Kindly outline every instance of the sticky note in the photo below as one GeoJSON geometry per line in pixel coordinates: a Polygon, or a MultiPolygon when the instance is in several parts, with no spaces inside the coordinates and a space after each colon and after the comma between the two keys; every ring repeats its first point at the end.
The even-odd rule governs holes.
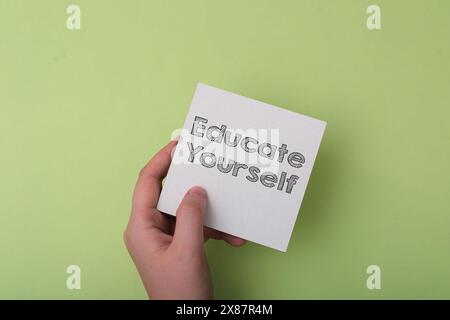
{"type": "Polygon", "coordinates": [[[193,186],[201,186],[208,192],[208,204],[203,225],[282,251],[286,251],[304,195],[325,128],[326,122],[262,102],[199,83],[197,87],[166,177],[157,207],[161,212],[174,215],[185,193],[193,186]]]}

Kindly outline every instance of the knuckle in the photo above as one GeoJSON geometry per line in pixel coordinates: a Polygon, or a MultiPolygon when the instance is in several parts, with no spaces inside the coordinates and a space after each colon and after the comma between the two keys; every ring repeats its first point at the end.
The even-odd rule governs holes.
{"type": "Polygon", "coordinates": [[[129,228],[128,227],[124,230],[123,235],[123,240],[127,249],[130,250],[132,249],[133,237],[133,235],[129,228]]]}
{"type": "Polygon", "coordinates": [[[154,169],[155,171],[154,165],[151,163],[153,162],[150,162],[147,164],[139,171],[138,178],[140,180],[152,179],[153,178],[159,179],[159,177],[155,176],[154,169]]]}
{"type": "Polygon", "coordinates": [[[201,211],[202,209],[201,205],[198,202],[189,200],[184,200],[180,205],[177,211],[177,215],[179,212],[196,213],[197,213],[201,211]]]}
{"type": "Polygon", "coordinates": [[[147,166],[145,166],[141,169],[140,170],[138,176],[138,178],[142,178],[146,176],[147,168],[147,166]]]}
{"type": "Polygon", "coordinates": [[[123,240],[126,246],[127,245],[128,247],[129,241],[129,231],[127,227],[123,232],[123,240]]]}

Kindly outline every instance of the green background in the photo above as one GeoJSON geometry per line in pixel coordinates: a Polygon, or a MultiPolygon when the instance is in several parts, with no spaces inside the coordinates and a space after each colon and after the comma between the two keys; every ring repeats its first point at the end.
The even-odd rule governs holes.
{"type": "Polygon", "coordinates": [[[217,241],[206,244],[217,298],[450,298],[449,122],[450,82],[450,1],[415,1],[324,1],[212,0],[34,1],[0,0],[0,298],[147,298],[123,243],[122,234],[130,213],[130,197],[139,169],[169,139],[173,130],[182,126],[197,82],[202,82],[324,120],[329,122],[287,254],[251,243],[237,250],[217,241]],[[76,32],[66,29],[66,7],[73,2],[81,6],[82,29],[76,32]],[[66,290],[66,267],[72,263],[82,267],[82,290],[66,290]],[[368,31],[366,7],[374,3],[381,6],[382,30],[368,31]],[[368,290],[366,268],[373,263],[382,267],[382,290],[368,290]]]}

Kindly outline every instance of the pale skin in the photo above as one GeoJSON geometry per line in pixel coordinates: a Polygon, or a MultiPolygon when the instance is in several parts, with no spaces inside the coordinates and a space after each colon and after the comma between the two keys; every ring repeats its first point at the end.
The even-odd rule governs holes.
{"type": "Polygon", "coordinates": [[[171,154],[177,142],[171,141],[154,156],[140,172],[133,195],[131,216],[124,234],[124,240],[127,248],[136,266],[148,295],[152,299],[213,299],[213,287],[206,257],[204,243],[209,239],[222,240],[233,246],[238,247],[244,245],[246,240],[203,226],[208,199],[206,191],[199,187],[193,186],[185,195],[176,212],[176,218],[159,212],[156,208],[162,185],[162,181],[166,175],[171,161],[171,154]]]}

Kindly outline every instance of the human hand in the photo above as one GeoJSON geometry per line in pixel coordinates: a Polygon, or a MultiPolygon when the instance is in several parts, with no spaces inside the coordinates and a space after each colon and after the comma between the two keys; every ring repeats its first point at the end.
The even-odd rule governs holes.
{"type": "Polygon", "coordinates": [[[194,187],[189,190],[180,204],[175,217],[159,212],[156,208],[162,186],[161,182],[166,175],[171,161],[171,153],[176,145],[176,141],[172,141],[157,153],[140,172],[133,196],[131,217],[124,233],[124,240],[127,248],[137,268],[149,297],[156,299],[213,299],[213,288],[203,242],[211,238],[225,241],[233,246],[241,246],[245,243],[243,239],[203,226],[203,221],[207,203],[207,194],[201,187],[194,187]]]}

